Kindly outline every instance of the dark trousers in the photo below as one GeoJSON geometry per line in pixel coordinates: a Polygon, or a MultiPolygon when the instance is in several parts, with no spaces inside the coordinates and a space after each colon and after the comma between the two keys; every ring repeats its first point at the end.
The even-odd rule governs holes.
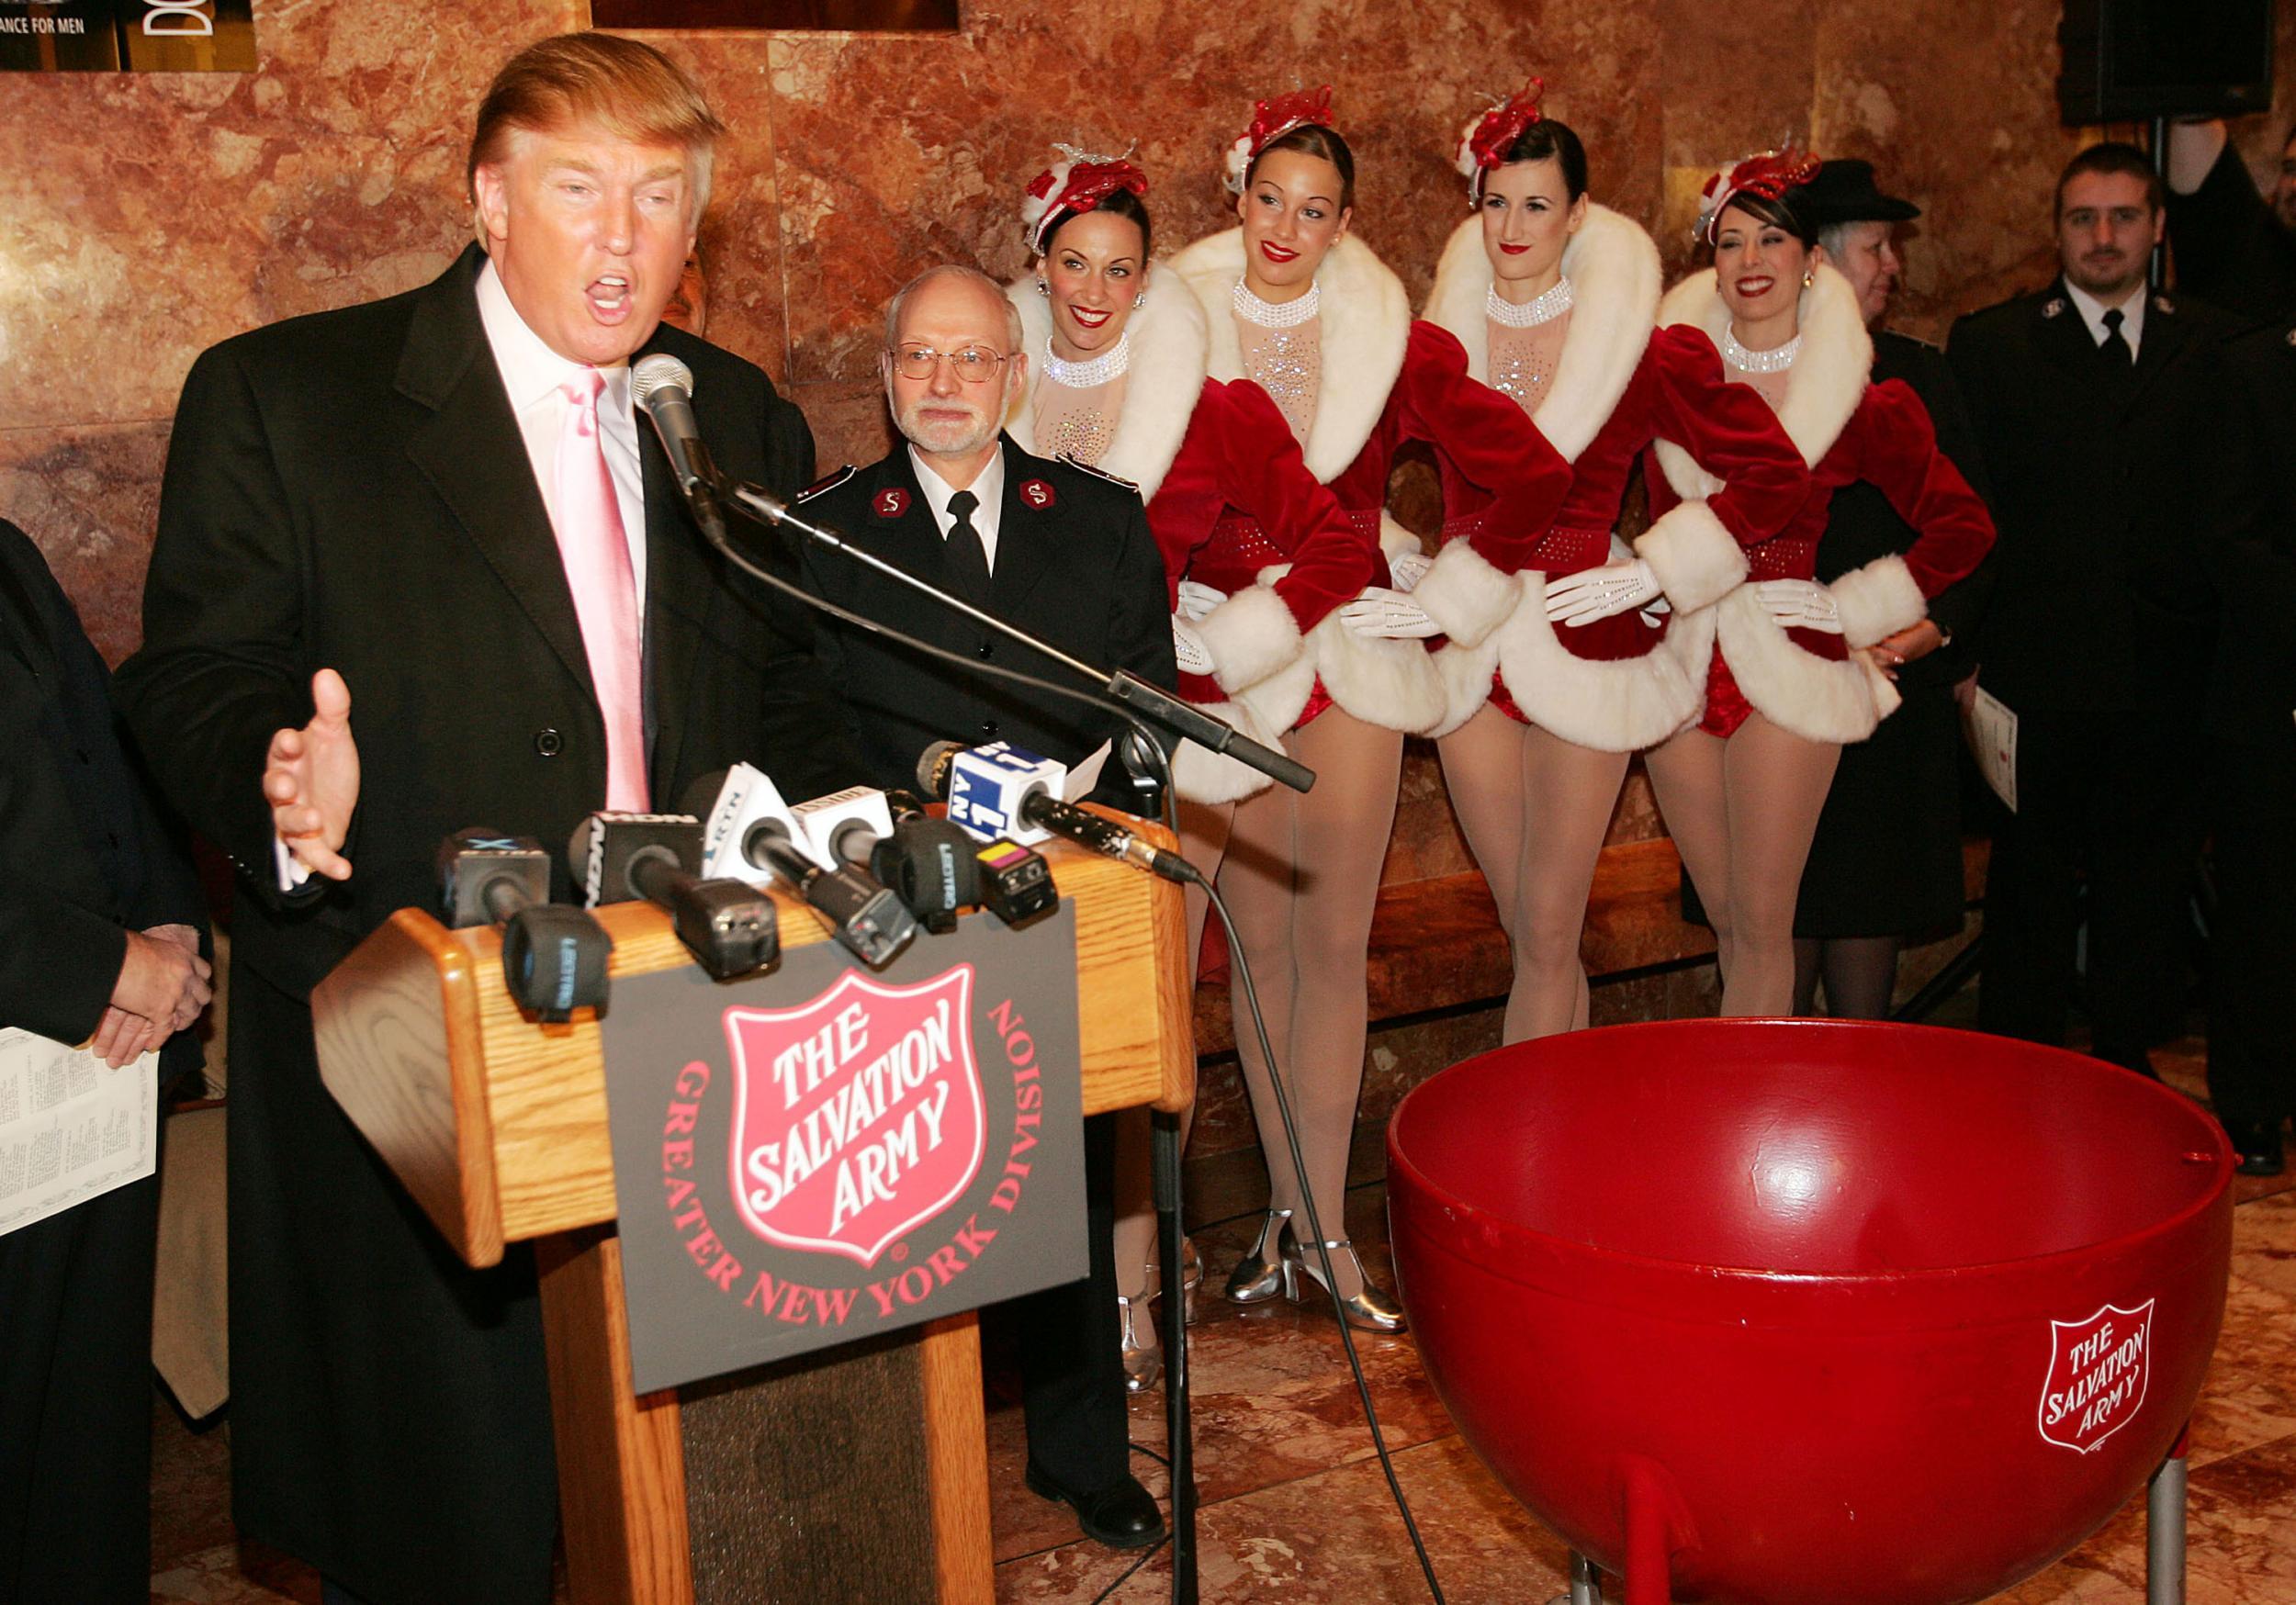
{"type": "Polygon", "coordinates": [[[1068,1487],[1086,1493],[1101,1492],[1130,1474],[1129,1425],[1123,1378],[1113,1252],[1115,1118],[1099,1115],[1084,1120],[1089,1271],[1086,1278],[1036,1293],[999,1308],[999,1319],[1011,1322],[1017,1340],[1030,1458],[1039,1468],[1068,1487]]]}
{"type": "Polygon", "coordinates": [[[2296,756],[2286,748],[2223,742],[2212,765],[2211,795],[2218,915],[2212,943],[2208,1080],[2211,1098],[2222,1120],[2275,1125],[2296,1111],[2296,1042],[2287,1005],[2296,982],[2296,756]]]}
{"type": "Polygon", "coordinates": [[[11,1605],[141,1605],[149,1598],[152,1409],[151,1331],[159,1185],[156,1176],[119,1188],[0,1240],[0,1599],[11,1605]]]}
{"type": "Polygon", "coordinates": [[[2147,1069],[2146,1049],[2176,1032],[2185,984],[2189,897],[2200,843],[2203,748],[2196,730],[2161,713],[2019,710],[2018,812],[1997,828],[1986,895],[1979,1027],[1998,1034],[2061,1045],[2065,1034],[2083,880],[2088,886],[2087,1004],[2095,1056],[2133,1069],[2147,1069]]]}

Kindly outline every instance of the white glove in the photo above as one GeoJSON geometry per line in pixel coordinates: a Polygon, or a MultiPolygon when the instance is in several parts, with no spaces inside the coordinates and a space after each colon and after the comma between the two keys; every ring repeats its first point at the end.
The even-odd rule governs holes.
{"type": "Polygon", "coordinates": [[[1650,565],[1638,557],[1587,569],[1548,581],[1545,589],[1545,611],[1549,620],[1575,628],[1644,606],[1663,594],[1650,565]]]}
{"type": "Polygon", "coordinates": [[[1364,637],[1396,639],[1424,639],[1442,633],[1442,627],[1401,591],[1372,586],[1338,611],[1343,625],[1352,633],[1364,637]]]}
{"type": "Polygon", "coordinates": [[[1172,631],[1177,668],[1183,673],[1209,677],[1214,670],[1213,659],[1204,640],[1179,613],[1172,616],[1172,631]]]}
{"type": "Polygon", "coordinates": [[[1177,586],[1177,615],[1190,623],[1199,622],[1230,598],[1228,593],[1193,580],[1182,579],[1177,586]]]}
{"type": "Polygon", "coordinates": [[[1389,560],[1395,590],[1404,593],[1411,592],[1432,567],[1434,559],[1419,552],[1401,553],[1389,560]]]}
{"type": "Polygon", "coordinates": [[[1829,588],[1811,580],[1783,578],[1757,582],[1757,598],[1782,626],[1835,634],[1843,634],[1835,599],[1829,588]]]}

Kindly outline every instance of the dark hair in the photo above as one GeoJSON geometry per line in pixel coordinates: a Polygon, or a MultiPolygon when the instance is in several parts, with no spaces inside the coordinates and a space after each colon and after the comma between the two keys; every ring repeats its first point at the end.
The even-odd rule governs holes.
{"type": "Polygon", "coordinates": [[[1302,124],[1268,141],[1253,158],[1244,176],[1246,189],[1255,178],[1259,164],[1270,153],[1280,151],[1296,152],[1328,161],[1338,170],[1342,180],[1341,208],[1344,212],[1353,208],[1355,188],[1355,166],[1351,148],[1337,131],[1317,124],[1302,124]]]}
{"type": "MultiPolygon", "coordinates": [[[[1118,189],[1100,200],[1095,209],[1131,219],[1137,224],[1142,238],[1142,257],[1144,263],[1152,253],[1153,239],[1150,213],[1143,199],[1128,189],[1118,189]]],[[[1045,254],[1049,256],[1061,230],[1082,213],[1071,208],[1064,208],[1057,213],[1044,235],[1045,254]]]]}
{"type": "Polygon", "coordinates": [[[2166,203],[2162,179],[2145,152],[2135,145],[2122,141],[2108,141],[2090,146],[2078,153],[2062,170],[2056,185],[2054,210],[2060,217],[2063,213],[2065,190],[2073,178],[2085,174],[2123,174],[2140,179],[2145,185],[2148,209],[2158,212],[2166,203]]]}
{"type": "Polygon", "coordinates": [[[1809,248],[1818,244],[1817,227],[1809,221],[1797,203],[1798,191],[1789,191],[1786,197],[1774,200],[1758,194],[1741,191],[1729,197],[1727,208],[1735,208],[1745,212],[1761,223],[1777,226],[1809,248]]]}
{"type": "Polygon", "coordinates": [[[1575,203],[1586,191],[1588,184],[1588,162],[1581,139],[1570,126],[1556,119],[1544,119],[1528,124],[1503,154],[1502,166],[1552,158],[1559,160],[1569,202],[1575,203]]]}

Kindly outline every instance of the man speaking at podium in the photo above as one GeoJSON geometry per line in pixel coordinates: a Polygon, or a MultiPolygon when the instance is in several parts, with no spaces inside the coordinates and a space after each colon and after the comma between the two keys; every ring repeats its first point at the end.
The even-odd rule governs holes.
{"type": "MultiPolygon", "coordinates": [[[[1167,690],[1176,681],[1164,565],[1132,488],[1069,462],[1037,459],[1002,436],[998,423],[1027,385],[1019,320],[996,282],[971,268],[945,264],[920,275],[893,298],[880,363],[895,422],[905,443],[868,469],[845,469],[805,493],[802,512],[869,551],[1094,666],[1122,668],[1167,690]]],[[[1030,1487],[1073,1507],[1086,1535],[1121,1548],[1152,1543],[1164,1531],[1155,1503],[1131,1472],[1113,1254],[1113,1119],[1100,1116],[1086,1121],[1088,1278],[1029,1296],[1011,1309],[1019,1341],[1030,1487]]],[[[1074,766],[1126,728],[1116,715],[947,665],[847,625],[819,625],[816,649],[846,707],[872,785],[910,786],[919,753],[935,741],[1007,742],[1074,766]]],[[[805,583],[816,594],[965,657],[1074,684],[1073,674],[838,553],[809,545],[801,553],[805,583]]],[[[1104,779],[1100,796],[1125,804],[1120,783],[1104,779]]]]}
{"type": "Polygon", "coordinates": [[[145,602],[145,647],[119,674],[119,700],[173,800],[241,866],[231,1023],[231,1278],[234,1500],[238,1529],[317,1566],[330,1598],[379,1605],[540,1604],[548,1599],[557,1507],[547,1390],[533,1260],[516,1245],[496,1270],[464,1267],[349,1124],[320,1082],[308,1000],[313,983],[397,908],[436,904],[432,858],[442,836],[472,823],[560,843],[588,812],[670,802],[696,775],[745,759],[766,767],[786,795],[807,796],[858,780],[812,659],[755,587],[727,572],[686,517],[659,443],[633,418],[628,361],[665,350],[692,369],[705,443],[728,474],[789,493],[812,474],[810,431],[755,366],[659,322],[707,200],[717,120],[685,73],[647,45],[588,32],[536,43],[503,66],[478,111],[468,166],[479,241],[432,284],[394,298],[276,325],[221,343],[194,365],[175,420],[145,602]]]}

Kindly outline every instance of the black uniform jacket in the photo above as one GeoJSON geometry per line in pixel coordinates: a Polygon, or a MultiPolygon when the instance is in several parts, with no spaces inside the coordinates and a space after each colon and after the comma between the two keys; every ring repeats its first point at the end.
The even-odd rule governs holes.
{"type": "Polygon", "coordinates": [[[2211,580],[2213,550],[2228,530],[2236,465],[2221,419],[2228,379],[2222,344],[2239,327],[2233,316],[2187,296],[2155,296],[2146,311],[2135,364],[2115,374],[2061,283],[1960,319],[1948,349],[1986,467],[1999,537],[1993,554],[1993,589],[1976,646],[1982,683],[2015,709],[2192,710],[2204,687],[2218,605],[2211,580]]]}
{"type": "Polygon", "coordinates": [[[2235,341],[2227,351],[2241,388],[2229,413],[2246,416],[2249,477],[2245,485],[2249,499],[2232,538],[2221,547],[2219,588],[2223,599],[2223,630],[2211,702],[2212,726],[2222,736],[2296,758],[2296,320],[2267,325],[2235,341]]]}
{"type": "MultiPolygon", "coordinates": [[[[1176,679],[1164,567],[1137,493],[1121,482],[1067,462],[1035,458],[1005,439],[1005,484],[988,611],[1094,667],[1120,668],[1168,690],[1176,679]]],[[[817,651],[843,703],[874,784],[913,786],[917,757],[935,741],[1004,742],[1074,765],[1124,727],[1114,715],[936,660],[831,620],[817,623],[817,651]]],[[[920,490],[908,450],[904,444],[872,466],[836,476],[805,499],[804,512],[872,554],[948,589],[945,543],[920,490]]],[[[805,584],[814,594],[976,662],[1007,666],[1064,684],[1084,686],[1075,675],[833,550],[808,542],[800,555],[805,584]]],[[[1122,791],[1120,764],[1111,758],[1098,796],[1120,806],[1137,807],[1122,791]]]]}
{"type": "MultiPolygon", "coordinates": [[[[108,696],[109,673],[33,543],[13,525],[0,520],[0,1022],[72,1045],[86,1041],[99,1023],[123,964],[128,932],[172,923],[206,929],[204,900],[182,844],[127,752],[108,696]]],[[[183,1032],[163,1052],[163,1072],[170,1074],[198,1063],[197,1039],[183,1032]]]]}

